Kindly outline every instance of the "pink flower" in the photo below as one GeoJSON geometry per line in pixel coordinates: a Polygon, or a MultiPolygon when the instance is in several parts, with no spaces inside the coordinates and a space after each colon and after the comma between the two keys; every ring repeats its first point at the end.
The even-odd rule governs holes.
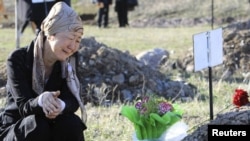
{"type": "Polygon", "coordinates": [[[144,98],[143,96],[142,103],[147,103],[149,100],[149,96],[145,96],[144,98]]]}
{"type": "Polygon", "coordinates": [[[137,102],[135,105],[136,109],[140,110],[141,108],[142,110],[142,102],[137,102]]]}
{"type": "Polygon", "coordinates": [[[155,113],[160,115],[161,116],[168,112],[169,112],[173,110],[173,106],[169,103],[163,98],[161,98],[157,96],[151,95],[153,96],[148,96],[142,97],[141,101],[137,102],[135,105],[135,107],[141,115],[147,116],[151,113],[155,113]]]}
{"type": "Polygon", "coordinates": [[[172,110],[173,109],[172,105],[166,102],[163,102],[159,103],[158,111],[160,115],[163,115],[168,112],[172,110]]]}

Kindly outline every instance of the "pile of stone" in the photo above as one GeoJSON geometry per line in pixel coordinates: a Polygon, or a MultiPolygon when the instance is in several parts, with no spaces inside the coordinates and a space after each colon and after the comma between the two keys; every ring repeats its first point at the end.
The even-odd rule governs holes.
{"type": "Polygon", "coordinates": [[[202,125],[197,128],[197,130],[196,130],[184,138],[182,141],[208,141],[208,125],[250,125],[250,106],[249,104],[239,108],[235,107],[230,110],[230,111],[223,114],[217,115],[217,117],[213,120],[212,120],[207,124],[202,125]]]}
{"type": "Polygon", "coordinates": [[[156,68],[158,66],[153,67],[149,64],[145,64],[145,60],[141,61],[134,56],[129,54],[129,52],[123,52],[114,48],[108,47],[107,45],[97,42],[94,37],[87,37],[82,40],[81,45],[82,47],[79,52],[79,66],[78,71],[80,79],[82,86],[82,94],[85,100],[96,104],[107,104],[117,102],[131,102],[135,99],[143,95],[148,94],[156,94],[172,100],[184,100],[189,99],[194,97],[196,91],[196,87],[183,81],[173,81],[168,78],[156,68]]]}
{"type": "MultiPolygon", "coordinates": [[[[250,79],[250,29],[250,21],[245,21],[245,22],[233,24],[223,28],[223,63],[220,65],[213,67],[213,79],[216,80],[235,81],[241,82],[248,83],[250,79]]],[[[184,72],[193,72],[194,70],[193,51],[191,50],[192,51],[186,53],[187,55],[177,60],[175,60],[174,64],[176,64],[176,68],[184,72]]],[[[208,77],[208,70],[204,70],[200,73],[202,73],[204,78],[208,77]]]]}

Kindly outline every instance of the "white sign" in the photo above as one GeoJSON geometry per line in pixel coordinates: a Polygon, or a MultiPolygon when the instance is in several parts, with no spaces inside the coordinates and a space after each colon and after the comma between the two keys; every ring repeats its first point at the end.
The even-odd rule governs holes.
{"type": "Polygon", "coordinates": [[[211,33],[210,31],[210,55],[211,59],[210,57],[210,62],[209,66],[211,67],[216,66],[223,63],[223,44],[222,29],[220,28],[215,30],[214,29],[211,33]]]}
{"type": "Polygon", "coordinates": [[[220,64],[223,63],[223,46],[222,29],[220,28],[214,30],[197,34],[196,33],[193,37],[194,49],[194,65],[195,71],[198,71],[208,67],[212,67],[220,64]]]}

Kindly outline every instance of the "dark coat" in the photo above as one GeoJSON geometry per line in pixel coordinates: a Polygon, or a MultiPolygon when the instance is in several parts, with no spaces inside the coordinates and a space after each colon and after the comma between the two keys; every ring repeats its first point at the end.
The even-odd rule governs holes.
{"type": "Polygon", "coordinates": [[[111,5],[112,4],[112,0],[96,0],[100,3],[101,2],[105,4],[106,5],[111,5]]]}
{"type": "MultiPolygon", "coordinates": [[[[32,88],[32,74],[33,58],[33,54],[34,42],[32,42],[30,46],[22,48],[17,49],[11,53],[7,60],[7,83],[6,87],[7,91],[7,96],[6,105],[3,112],[1,112],[0,123],[0,140],[5,136],[6,131],[8,132],[10,126],[14,124],[28,116],[32,115],[36,115],[46,117],[42,109],[38,104],[38,94],[32,88]]],[[[70,91],[67,85],[65,78],[62,78],[61,69],[61,62],[56,62],[53,69],[51,76],[48,81],[45,87],[45,91],[53,91],[60,90],[59,98],[63,100],[66,106],[64,110],[63,109],[63,114],[73,113],[76,112],[79,107],[79,105],[76,99],[70,91]]],[[[30,125],[31,127],[37,125],[30,125]]]]}

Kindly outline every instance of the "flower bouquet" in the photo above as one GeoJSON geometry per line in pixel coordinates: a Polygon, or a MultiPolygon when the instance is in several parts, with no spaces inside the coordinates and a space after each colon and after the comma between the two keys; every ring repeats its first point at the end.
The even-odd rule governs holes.
{"type": "Polygon", "coordinates": [[[237,108],[238,106],[238,108],[247,104],[249,104],[249,102],[248,97],[249,97],[247,92],[245,90],[241,89],[235,89],[235,93],[233,95],[233,103],[237,108]]]}
{"type": "MultiPolygon", "coordinates": [[[[144,97],[135,104],[135,106],[123,106],[121,110],[121,114],[126,117],[133,123],[135,131],[135,136],[134,140],[138,141],[140,140],[147,141],[158,140],[162,141],[165,140],[172,141],[166,136],[172,136],[172,138],[183,138],[187,135],[186,134],[187,127],[185,123],[181,123],[180,121],[182,118],[183,111],[180,109],[178,105],[169,103],[163,98],[153,95],[149,95],[151,96],[146,96],[144,97]],[[171,127],[173,127],[170,134],[170,132],[169,132],[171,127]],[[180,137],[175,137],[178,136],[180,137]]],[[[182,139],[178,139],[178,141],[180,140],[182,139]]]]}

